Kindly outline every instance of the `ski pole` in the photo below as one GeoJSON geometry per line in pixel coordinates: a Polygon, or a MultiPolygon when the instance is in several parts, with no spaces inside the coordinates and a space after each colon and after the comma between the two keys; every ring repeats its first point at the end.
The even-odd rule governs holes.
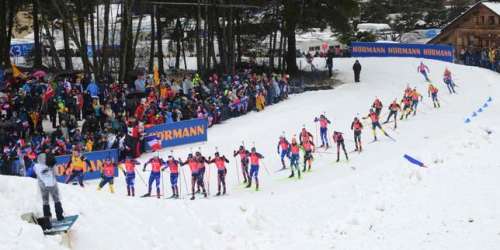
{"type": "Polygon", "coordinates": [[[338,153],[334,152],[324,152],[326,151],[323,152],[317,151],[313,153],[318,154],[330,154],[335,155],[338,153]]]}
{"type": "Polygon", "coordinates": [[[315,142],[316,146],[318,144],[320,139],[318,139],[318,126],[319,126],[315,121],[315,138],[316,144],[315,142]]]}
{"type": "MultiPolygon", "coordinates": [[[[188,188],[188,187],[184,171],[184,169],[185,168],[181,167],[181,173],[184,181],[185,189],[186,187],[186,191],[187,193],[189,189],[188,188]]],[[[182,190],[180,190],[179,193],[181,193],[180,191],[182,190]]],[[[180,184],[179,186],[181,186],[180,184]]],[[[180,194],[179,195],[180,197],[180,194]]]]}
{"type": "Polygon", "coordinates": [[[140,171],[136,171],[134,168],[134,172],[135,172],[137,176],[139,176],[140,179],[145,186],[148,187],[148,186],[142,176],[139,172],[140,171]]]}
{"type": "MultiPolygon", "coordinates": [[[[269,176],[271,176],[271,174],[267,167],[266,166],[267,164],[262,164],[263,167],[266,171],[269,176]]],[[[262,162],[264,163],[264,161],[262,162]]]]}
{"type": "Polygon", "coordinates": [[[235,171],[237,178],[237,183],[239,184],[240,182],[239,171],[238,167],[237,158],[236,156],[233,156],[235,164],[236,171],[235,171]]]}
{"type": "Polygon", "coordinates": [[[166,197],[165,190],[164,174],[163,171],[160,171],[161,177],[161,189],[162,187],[161,193],[164,197],[164,198],[166,197]]]}

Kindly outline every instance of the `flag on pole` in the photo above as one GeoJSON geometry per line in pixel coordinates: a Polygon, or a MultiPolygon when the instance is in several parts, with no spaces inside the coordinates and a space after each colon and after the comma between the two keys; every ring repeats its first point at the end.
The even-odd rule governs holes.
{"type": "Polygon", "coordinates": [[[23,75],[21,71],[20,71],[16,65],[17,64],[12,64],[12,72],[13,76],[17,78],[18,77],[22,76],[23,75]]]}
{"type": "Polygon", "coordinates": [[[159,137],[155,135],[148,135],[150,136],[146,136],[145,139],[146,142],[153,152],[154,152],[161,149],[161,142],[159,137]]]}
{"type": "Polygon", "coordinates": [[[157,65],[154,65],[153,74],[153,78],[155,86],[159,85],[160,84],[160,80],[159,71],[157,65]]]}

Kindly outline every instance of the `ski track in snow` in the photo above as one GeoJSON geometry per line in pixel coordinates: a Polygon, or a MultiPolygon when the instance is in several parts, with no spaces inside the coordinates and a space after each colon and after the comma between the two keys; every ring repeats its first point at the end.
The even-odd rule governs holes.
{"type": "MultiPolygon", "coordinates": [[[[174,155],[184,159],[191,149],[195,152],[200,147],[203,154],[212,155],[216,147],[232,161],[227,165],[228,196],[191,201],[187,199],[173,200],[126,197],[123,175],[115,180],[116,194],[110,195],[106,186],[101,192],[95,191],[97,181],[88,181],[85,189],[70,185],[60,185],[65,214],[81,214],[71,233],[72,249],[203,249],[250,250],[285,249],[498,249],[500,245],[500,207],[498,183],[500,168],[496,155],[499,144],[500,119],[496,100],[500,75],[486,70],[424,59],[431,71],[430,78],[440,90],[441,109],[434,109],[427,95],[427,85],[416,69],[421,59],[401,58],[361,58],[363,68],[360,85],[352,83],[352,59],[335,59],[334,64],[344,84],[333,90],[310,92],[292,96],[286,101],[229,121],[210,129],[208,143],[174,148],[174,155]],[[383,126],[398,142],[393,142],[378,132],[379,142],[368,144],[372,139],[370,125],[365,121],[363,136],[364,152],[350,154],[351,161],[334,164],[336,154],[316,154],[312,172],[303,174],[302,180],[288,180],[289,171],[275,172],[280,166],[276,145],[282,132],[289,138],[305,125],[313,134],[317,133],[313,119],[324,111],[332,123],[329,134],[336,130],[345,132],[347,151],[353,150],[352,134],[349,127],[354,116],[365,116],[377,95],[384,104],[382,121],[387,114],[387,105],[395,98],[400,99],[407,84],[418,89],[424,97],[417,115],[405,121],[398,121],[398,130],[392,131],[392,122],[383,126]],[[244,140],[247,147],[254,145],[265,157],[260,170],[261,192],[245,189],[237,183],[235,161],[231,154],[244,140]],[[450,96],[441,79],[445,66],[451,70],[458,87],[458,95],[450,96]],[[468,125],[462,121],[484,103],[489,96],[493,98],[491,105],[468,125]],[[402,157],[405,152],[428,164],[429,169],[417,168],[402,157]]],[[[23,222],[19,217],[23,212],[34,211],[41,214],[41,200],[36,182],[26,178],[0,176],[0,219],[0,249],[65,249],[59,243],[61,236],[43,236],[37,226],[23,222]]],[[[212,165],[210,173],[210,192],[216,194],[216,170],[212,165]]],[[[146,189],[139,176],[136,180],[136,195],[145,193],[146,189]]],[[[181,193],[185,194],[185,182],[180,176],[181,193]]],[[[170,152],[169,148],[159,152],[164,159],[170,152]]],[[[143,163],[154,154],[146,154],[139,159],[143,163]]],[[[146,181],[149,173],[139,172],[146,181]]],[[[170,196],[170,187],[166,182],[164,186],[170,196]]],[[[164,180],[168,182],[168,174],[164,173],[164,180]]]]}

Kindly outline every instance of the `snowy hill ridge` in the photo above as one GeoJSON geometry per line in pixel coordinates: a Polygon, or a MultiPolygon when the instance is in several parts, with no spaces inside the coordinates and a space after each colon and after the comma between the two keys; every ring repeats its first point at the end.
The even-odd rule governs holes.
{"type": "MultiPolygon", "coordinates": [[[[114,181],[117,194],[95,191],[95,183],[88,182],[85,189],[68,185],[60,185],[65,214],[80,213],[80,218],[74,227],[71,237],[73,249],[259,249],[497,249],[500,245],[500,192],[498,181],[500,166],[496,157],[499,145],[500,117],[496,102],[500,88],[500,75],[486,70],[434,61],[423,60],[430,68],[430,78],[440,90],[441,109],[434,109],[427,95],[427,85],[416,71],[420,59],[383,58],[360,59],[363,66],[360,85],[352,83],[352,59],[334,60],[334,67],[338,69],[340,80],[347,83],[333,90],[312,92],[291,96],[289,100],[270,107],[263,112],[249,114],[210,129],[209,142],[200,146],[204,155],[212,155],[216,147],[229,158],[227,181],[229,197],[189,200],[167,200],[126,198],[123,176],[114,181]],[[425,96],[417,115],[405,121],[398,121],[398,129],[394,131],[391,123],[383,128],[398,141],[393,142],[379,134],[380,141],[369,144],[373,137],[369,126],[365,126],[363,133],[364,153],[352,154],[350,162],[334,163],[336,154],[316,153],[312,172],[304,174],[303,180],[289,180],[287,171],[274,173],[281,166],[275,149],[279,137],[284,130],[287,137],[297,133],[304,124],[314,134],[313,118],[324,112],[332,122],[329,133],[337,130],[345,133],[347,150],[351,151],[354,147],[349,126],[354,116],[365,116],[376,95],[384,102],[383,119],[387,114],[387,105],[395,98],[400,99],[407,84],[418,89],[425,96]],[[257,150],[265,156],[263,165],[271,174],[260,168],[261,191],[247,190],[237,183],[234,158],[229,156],[244,140],[248,146],[255,142],[257,150]],[[458,85],[458,95],[449,95],[441,79],[445,66],[451,70],[458,85]],[[490,95],[494,101],[467,125],[463,120],[485,102],[490,95]],[[426,163],[429,169],[417,168],[402,157],[406,152],[426,163]]],[[[44,237],[37,226],[25,223],[18,218],[22,213],[32,211],[41,212],[41,200],[34,180],[0,176],[0,216],[3,220],[0,229],[0,249],[61,249],[58,237],[44,237]]],[[[174,156],[184,158],[190,150],[189,146],[174,149],[174,156]]],[[[215,188],[216,175],[212,167],[210,174],[212,194],[215,188]]],[[[144,185],[137,179],[138,194],[145,191],[144,185]]],[[[181,178],[181,191],[185,194],[185,184],[181,178]]],[[[140,158],[144,163],[151,154],[140,158]]],[[[169,149],[159,154],[165,158],[169,149]]],[[[149,173],[140,173],[144,178],[149,173]]]]}

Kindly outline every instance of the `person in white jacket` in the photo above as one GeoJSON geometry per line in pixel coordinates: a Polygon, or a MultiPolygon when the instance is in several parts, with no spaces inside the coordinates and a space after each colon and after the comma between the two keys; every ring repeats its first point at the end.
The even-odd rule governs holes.
{"type": "Polygon", "coordinates": [[[56,162],[55,156],[51,153],[41,153],[37,158],[37,162],[34,166],[34,170],[37,176],[38,182],[40,189],[42,197],[43,203],[43,216],[49,219],[51,218],[51,215],[49,201],[49,194],[56,205],[55,206],[56,217],[58,221],[64,220],[62,205],[59,198],[59,193],[54,166],[55,166],[56,162]]]}

